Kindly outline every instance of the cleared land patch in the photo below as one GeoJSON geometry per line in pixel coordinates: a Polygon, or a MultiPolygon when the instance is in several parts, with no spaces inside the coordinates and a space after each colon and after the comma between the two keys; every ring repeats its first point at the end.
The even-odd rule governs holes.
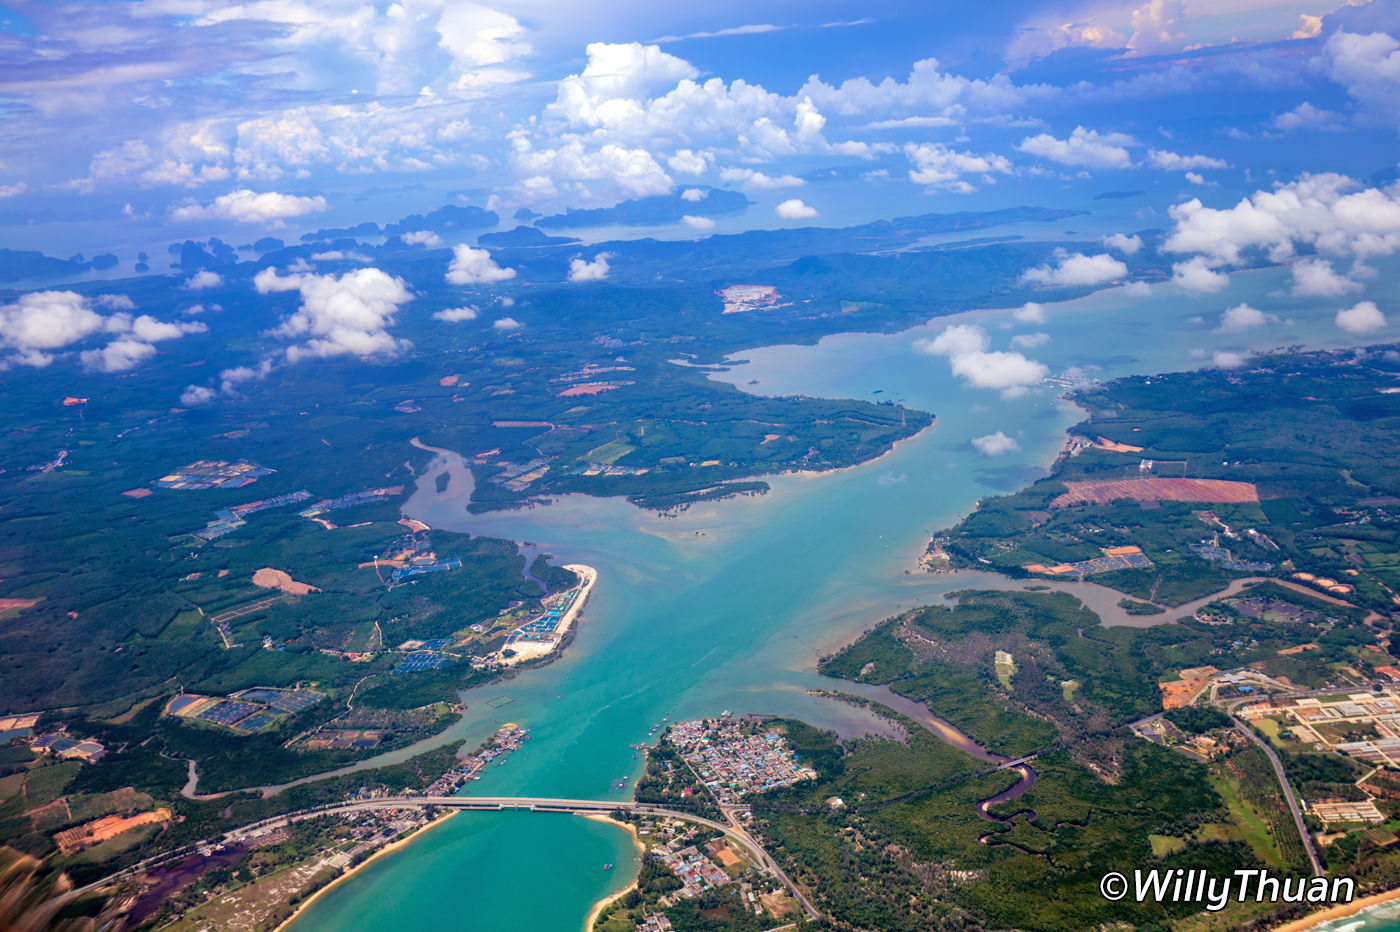
{"type": "Polygon", "coordinates": [[[1259,502],[1257,487],[1253,483],[1211,479],[1148,477],[1135,479],[1111,480],[1065,481],[1068,491],[1049,502],[1052,508],[1063,508],[1081,504],[1109,504],[1117,500],[1129,499],[1141,502],[1175,501],[1223,503],[1259,502]]]}
{"type": "Polygon", "coordinates": [[[256,571],[252,578],[253,584],[261,588],[276,589],[289,594],[302,595],[312,592],[321,592],[319,588],[308,584],[295,581],[285,571],[264,567],[256,571]]]}

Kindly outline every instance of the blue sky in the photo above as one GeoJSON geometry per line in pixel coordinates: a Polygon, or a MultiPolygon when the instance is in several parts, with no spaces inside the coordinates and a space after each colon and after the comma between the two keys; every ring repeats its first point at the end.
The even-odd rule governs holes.
{"type": "Polygon", "coordinates": [[[1400,107],[1400,5],[1380,0],[1332,9],[1333,0],[1085,0],[915,4],[558,2],[523,0],[484,5],[426,0],[374,3],[358,0],[140,1],[12,4],[0,23],[0,245],[92,250],[225,231],[237,239],[395,215],[448,202],[547,212],[711,185],[741,189],[767,208],[744,221],[751,226],[849,216],[849,186],[829,191],[801,176],[829,167],[871,189],[870,203],[952,210],[1061,199],[1055,192],[1170,185],[1220,204],[1306,172],[1336,171],[1362,178],[1396,164],[1400,107]],[[776,205],[796,199],[806,208],[775,214],[776,205]]]}

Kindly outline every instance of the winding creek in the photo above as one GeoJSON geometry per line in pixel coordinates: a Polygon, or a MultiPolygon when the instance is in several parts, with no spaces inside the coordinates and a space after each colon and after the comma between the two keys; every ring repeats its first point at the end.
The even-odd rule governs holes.
{"type": "MultiPolygon", "coordinates": [[[[1088,583],[1021,583],[983,572],[928,574],[916,566],[927,538],[971,510],[979,499],[1015,489],[1043,474],[1062,446],[1065,429],[1083,417],[1047,386],[1010,398],[954,379],[945,359],[917,354],[912,345],[954,322],[982,325],[996,350],[1005,348],[1018,326],[1004,309],[949,317],[903,333],[840,335],[811,346],[783,346],[747,351],[742,362],[712,376],[762,394],[894,399],[937,414],[937,424],[874,461],[835,473],[772,476],[770,494],[696,505],[675,517],[659,517],[618,500],[566,495],[546,506],[480,515],[467,513],[473,478],[456,453],[437,452],[404,512],[437,527],[534,543],[558,563],[585,563],[600,577],[568,649],[552,663],[465,693],[466,713],[443,736],[360,765],[376,766],[458,738],[473,747],[506,721],[528,726],[533,740],[471,787],[474,795],[625,799],[619,779],[639,777],[643,763],[630,745],[650,741],[663,721],[716,715],[723,710],[794,717],[847,736],[890,733],[891,723],[862,707],[820,695],[840,691],[887,704],[984,762],[1002,762],[914,704],[877,688],[827,679],[816,672],[817,660],[884,618],[968,588],[1052,587],[1074,593],[1109,624],[1160,624],[1193,607],[1154,616],[1129,616],[1118,607],[1119,594],[1088,583]],[[1017,448],[993,459],[978,454],[970,440],[999,430],[1016,441],[1017,448]],[[450,476],[442,494],[435,481],[444,470],[450,476]]],[[[293,932],[356,932],[363,929],[425,927],[441,932],[575,932],[594,902],[629,885],[639,864],[630,837],[613,826],[562,815],[468,812],[370,866],[320,899],[292,923],[293,932]]],[[[1286,297],[1287,269],[1234,274],[1226,292],[1203,299],[1160,286],[1146,298],[1109,291],[1047,308],[1046,341],[1030,353],[1058,374],[1070,370],[1102,378],[1189,368],[1214,351],[1294,344],[1333,346],[1356,342],[1331,323],[1335,307],[1286,297]],[[1280,321],[1245,335],[1215,332],[1221,311],[1245,301],[1280,321]]],[[[1029,790],[1035,776],[1028,766],[1016,784],[981,805],[982,813],[1029,790]]]]}

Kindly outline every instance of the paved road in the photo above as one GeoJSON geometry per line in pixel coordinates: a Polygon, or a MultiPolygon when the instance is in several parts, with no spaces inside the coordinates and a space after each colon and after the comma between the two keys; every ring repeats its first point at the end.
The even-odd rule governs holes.
{"type": "Polygon", "coordinates": [[[520,810],[582,814],[605,814],[618,811],[674,818],[702,825],[720,831],[748,852],[755,861],[779,879],[812,920],[822,915],[803,892],[738,821],[736,813],[747,810],[748,806],[729,806],[722,809],[727,822],[721,823],[694,814],[643,802],[527,797],[399,796],[358,800],[279,815],[227,831],[218,837],[184,846],[180,849],[147,859],[96,882],[70,892],[60,899],[67,900],[153,868],[185,858],[201,847],[238,841],[276,827],[326,815],[377,809],[412,808],[433,808],[475,811],[497,811],[520,810]]]}
{"type": "Polygon", "coordinates": [[[1247,737],[1266,754],[1273,768],[1284,798],[1290,809],[1304,848],[1311,863],[1315,876],[1323,876],[1325,872],[1317,853],[1298,804],[1285,773],[1280,759],[1268,742],[1260,738],[1245,722],[1234,716],[1232,707],[1230,716],[1237,729],[1247,737]]]}

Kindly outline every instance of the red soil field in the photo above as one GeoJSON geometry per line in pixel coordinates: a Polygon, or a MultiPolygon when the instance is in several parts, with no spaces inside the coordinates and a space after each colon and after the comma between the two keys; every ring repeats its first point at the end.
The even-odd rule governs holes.
{"type": "Polygon", "coordinates": [[[1108,504],[1115,500],[1130,499],[1142,502],[1175,501],[1225,503],[1257,502],[1259,498],[1255,484],[1227,480],[1149,477],[1136,479],[1065,482],[1067,492],[1052,500],[1051,507],[1062,508],[1078,504],[1108,504]]]}

